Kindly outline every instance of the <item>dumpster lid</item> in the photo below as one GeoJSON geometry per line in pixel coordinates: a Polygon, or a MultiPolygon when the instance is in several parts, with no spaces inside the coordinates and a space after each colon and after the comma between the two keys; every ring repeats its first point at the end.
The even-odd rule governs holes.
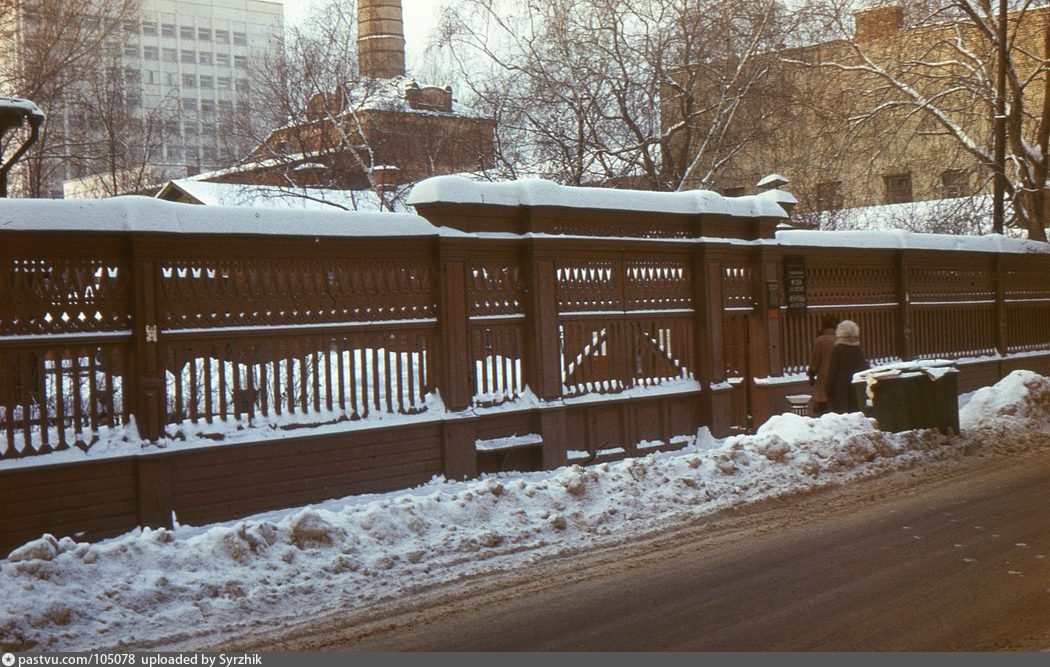
{"type": "Polygon", "coordinates": [[[937,380],[947,374],[957,372],[955,361],[942,359],[903,361],[879,366],[854,374],[854,382],[867,382],[869,385],[883,379],[899,377],[913,377],[919,374],[924,374],[933,380],[937,380]]]}

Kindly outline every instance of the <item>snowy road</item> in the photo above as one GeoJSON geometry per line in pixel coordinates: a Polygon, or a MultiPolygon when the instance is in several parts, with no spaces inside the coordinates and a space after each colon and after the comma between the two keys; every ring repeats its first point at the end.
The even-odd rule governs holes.
{"type": "Polygon", "coordinates": [[[414,648],[885,648],[1050,646],[1050,539],[1047,529],[1050,458],[1050,377],[1017,370],[996,384],[961,399],[960,435],[947,436],[930,429],[887,434],[860,413],[809,418],[788,414],[773,417],[754,434],[715,439],[704,429],[684,448],[585,467],[571,465],[550,471],[489,475],[461,482],[437,478],[414,489],[339,499],[206,526],[142,529],[93,544],[51,534],[29,541],[0,562],[0,652],[115,649],[196,650],[235,641],[244,649],[410,648],[391,640],[409,636],[414,648]]]}
{"type": "Polygon", "coordinates": [[[730,512],[710,523],[627,550],[609,551],[581,560],[531,568],[477,585],[473,594],[430,601],[409,599],[386,610],[374,624],[357,617],[302,629],[271,644],[273,649],[322,650],[873,650],[1039,650],[1050,646],[1050,450],[1025,446],[1026,454],[1005,451],[900,473],[849,486],[730,512]]]}

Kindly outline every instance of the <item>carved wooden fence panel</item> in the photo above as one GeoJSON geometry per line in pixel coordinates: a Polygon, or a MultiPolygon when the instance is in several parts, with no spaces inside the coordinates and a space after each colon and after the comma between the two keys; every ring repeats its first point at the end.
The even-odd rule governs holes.
{"type": "Polygon", "coordinates": [[[68,243],[57,243],[54,236],[33,233],[0,250],[0,423],[4,424],[5,436],[0,442],[0,458],[17,458],[77,447],[87,450],[103,430],[125,425],[132,411],[126,397],[134,390],[131,363],[131,272],[123,239],[72,235],[68,243]]]}
{"type": "Polygon", "coordinates": [[[524,331],[525,307],[523,273],[519,257],[513,252],[494,253],[490,258],[474,260],[468,268],[466,292],[472,368],[473,404],[486,406],[503,403],[518,398],[525,389],[524,362],[524,331]]]}
{"type": "Polygon", "coordinates": [[[445,242],[430,238],[404,243],[387,239],[234,238],[78,232],[59,245],[48,233],[19,233],[0,252],[0,457],[18,458],[74,447],[88,448],[104,434],[135,421],[142,430],[156,412],[154,437],[205,437],[241,427],[289,428],[427,412],[434,396],[462,396],[462,405],[489,406],[518,400],[537,382],[546,386],[546,398],[606,395],[682,380],[731,385],[730,421],[742,426],[751,412],[752,378],[804,374],[821,316],[830,313],[859,322],[865,354],[872,365],[907,358],[966,358],[1050,350],[1050,273],[1045,256],[898,250],[791,248],[805,259],[807,310],[800,316],[764,299],[766,286],[782,264],[781,252],[726,245],[710,255],[708,242],[681,243],[678,230],[665,240],[627,241],[547,238],[540,244],[458,239],[455,257],[441,254],[445,242]],[[438,304],[461,304],[461,330],[438,304]],[[463,276],[448,283],[452,261],[463,276]]]}

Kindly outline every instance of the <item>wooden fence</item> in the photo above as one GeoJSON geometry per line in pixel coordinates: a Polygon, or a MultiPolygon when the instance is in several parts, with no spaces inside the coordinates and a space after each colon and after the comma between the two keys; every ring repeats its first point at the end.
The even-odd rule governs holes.
{"type": "Polygon", "coordinates": [[[3,205],[9,224],[0,231],[0,459],[19,461],[0,468],[0,548],[10,548],[45,531],[98,537],[142,525],[209,522],[344,495],[412,486],[440,474],[454,479],[503,469],[539,469],[681,447],[704,425],[719,435],[751,428],[788,407],[783,396],[805,390],[804,372],[821,315],[832,312],[860,323],[864,351],[872,363],[935,357],[960,359],[963,391],[985,384],[1020,366],[1050,374],[1050,255],[1044,253],[830,247],[796,231],[772,242],[778,218],[755,202],[756,213],[579,208],[559,203],[526,205],[421,199],[416,216],[388,216],[384,233],[360,233],[343,213],[291,219],[277,211],[259,212],[261,234],[228,210],[139,200],[131,213],[117,200],[89,205],[90,220],[139,216],[140,225],[128,227],[70,222],[87,204],[25,201],[3,205]],[[49,453],[94,449],[84,461],[49,453]]]}

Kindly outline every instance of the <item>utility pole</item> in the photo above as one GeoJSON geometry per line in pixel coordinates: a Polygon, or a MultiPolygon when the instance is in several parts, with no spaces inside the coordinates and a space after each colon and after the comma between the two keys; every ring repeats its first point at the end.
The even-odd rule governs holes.
{"type": "Polygon", "coordinates": [[[994,130],[994,161],[993,208],[993,233],[1002,234],[1004,230],[1005,168],[1006,118],[1005,101],[1007,49],[1007,9],[1006,0],[999,0],[997,35],[997,70],[994,130]]]}

